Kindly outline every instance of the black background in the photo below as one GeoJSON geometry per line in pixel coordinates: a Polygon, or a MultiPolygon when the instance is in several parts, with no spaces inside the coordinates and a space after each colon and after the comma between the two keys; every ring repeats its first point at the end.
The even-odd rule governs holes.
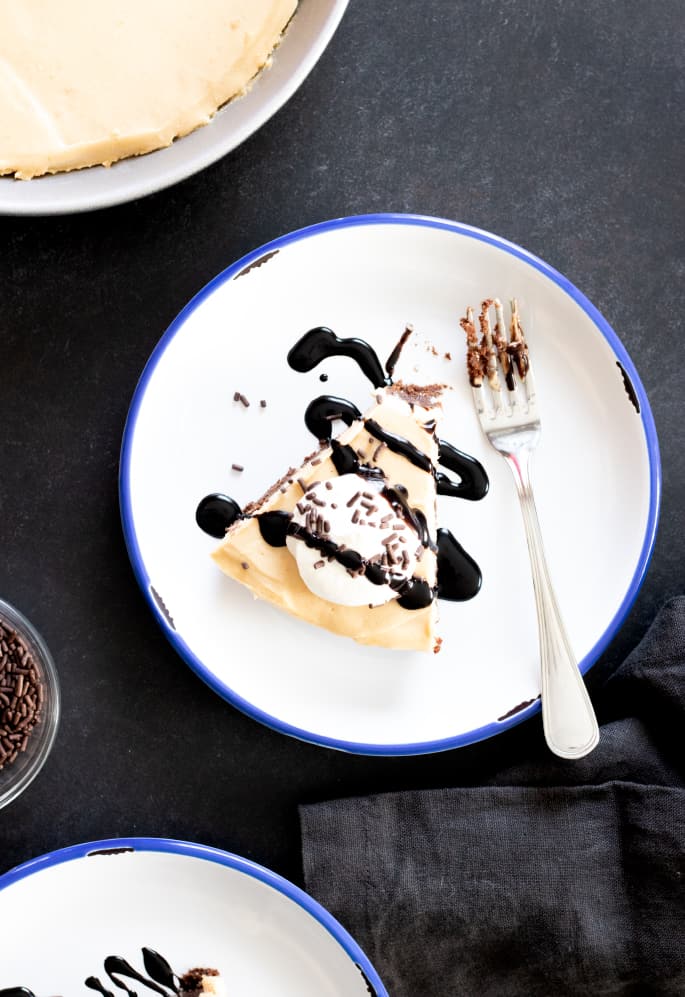
{"type": "Polygon", "coordinates": [[[590,677],[591,687],[637,643],[662,600],[682,589],[683,573],[683,270],[683,6],[680,0],[489,2],[353,0],[337,34],[303,87],[271,121],[234,153],[179,186],[132,204],[76,217],[0,220],[0,594],[28,615],[45,637],[59,666],[64,712],[55,748],[40,776],[20,799],[0,813],[0,872],[44,851],[79,841],[118,835],[163,835],[204,842],[238,852],[301,882],[297,803],[387,789],[474,783],[542,748],[539,719],[487,743],[433,757],[388,760],[352,757],[297,742],[267,730],[224,704],[180,661],[157,628],[135,584],[123,544],[117,501],[118,455],[125,415],[136,381],[155,342],[188,299],[230,262],[281,233],[334,216],[372,211],[411,211],[454,218],[501,234],[548,260],[587,294],[617,331],[638,367],[652,404],[661,442],[664,476],[662,517],[654,557],[643,588],[622,630],[590,677]]]}

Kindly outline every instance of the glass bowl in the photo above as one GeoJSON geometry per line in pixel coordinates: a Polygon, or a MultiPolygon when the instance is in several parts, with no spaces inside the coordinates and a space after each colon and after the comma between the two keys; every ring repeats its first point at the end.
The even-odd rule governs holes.
{"type": "MultiPolygon", "coordinates": [[[[30,733],[24,751],[20,752],[14,761],[6,763],[0,771],[0,809],[12,802],[20,795],[39,773],[49,754],[54,742],[58,726],[60,709],[60,695],[57,675],[53,660],[42,638],[26,618],[8,603],[0,598],[0,624],[16,633],[25,644],[32,658],[44,691],[44,696],[41,720],[30,733]]],[[[5,726],[2,721],[5,705],[0,701],[0,730],[5,726]]],[[[0,645],[0,660],[4,657],[0,645]]]]}

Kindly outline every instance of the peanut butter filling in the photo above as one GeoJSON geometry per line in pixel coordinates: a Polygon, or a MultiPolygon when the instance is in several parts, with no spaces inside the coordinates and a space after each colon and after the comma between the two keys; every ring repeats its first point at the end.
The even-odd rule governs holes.
{"type": "MultiPolygon", "coordinates": [[[[436,601],[419,610],[408,611],[393,601],[371,608],[364,606],[346,606],[326,601],[313,594],[302,581],[294,558],[286,547],[271,547],[263,541],[257,518],[237,521],[212,556],[223,571],[251,589],[255,596],[263,598],[298,617],[336,633],[352,637],[360,643],[409,650],[432,650],[435,643],[436,601]]],[[[401,483],[407,490],[411,507],[423,513],[430,536],[436,536],[435,480],[433,474],[414,465],[371,437],[361,420],[355,422],[338,437],[339,444],[351,446],[369,466],[380,467],[389,483],[401,483]]],[[[436,418],[440,408],[423,409],[395,398],[392,404],[385,404],[385,392],[378,392],[380,403],[367,412],[364,418],[382,423],[384,429],[402,436],[423,452],[432,464],[439,458],[436,437],[424,428],[425,423],[436,418]]],[[[253,512],[292,511],[304,493],[304,486],[333,477],[336,472],[328,446],[308,460],[273,492],[253,512]]],[[[426,547],[414,573],[434,587],[437,581],[437,565],[434,551],[426,547]]]]}
{"type": "Polygon", "coordinates": [[[115,161],[161,148],[209,121],[220,106],[242,93],[269,59],[297,5],[297,0],[99,0],[89,4],[76,0],[47,3],[42,0],[25,0],[0,4],[0,173],[23,179],[115,161]]]}

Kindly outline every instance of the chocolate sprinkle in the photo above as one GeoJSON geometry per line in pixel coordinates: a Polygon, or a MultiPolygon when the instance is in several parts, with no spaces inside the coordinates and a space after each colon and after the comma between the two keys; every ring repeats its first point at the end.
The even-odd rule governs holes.
{"type": "Polygon", "coordinates": [[[267,407],[267,403],[266,400],[262,399],[259,404],[261,408],[265,408],[267,407]]]}
{"type": "Polygon", "coordinates": [[[42,721],[42,706],[45,694],[43,685],[38,675],[36,663],[28,647],[18,634],[0,621],[0,711],[0,770],[15,761],[19,754],[25,751],[28,740],[34,729],[42,721]]]}
{"type": "Polygon", "coordinates": [[[232,470],[239,472],[245,471],[244,470],[244,466],[236,463],[233,463],[231,466],[232,470]]]}

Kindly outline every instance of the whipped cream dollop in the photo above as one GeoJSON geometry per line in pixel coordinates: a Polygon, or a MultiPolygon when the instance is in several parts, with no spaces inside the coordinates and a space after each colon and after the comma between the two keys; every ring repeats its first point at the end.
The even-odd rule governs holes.
{"type": "Polygon", "coordinates": [[[399,596],[405,582],[411,578],[423,550],[418,533],[381,491],[383,482],[370,480],[355,474],[345,474],[312,484],[293,510],[292,521],[295,535],[288,536],[286,543],[297,564],[301,578],[309,590],[322,599],[344,606],[381,605],[399,596]]]}

